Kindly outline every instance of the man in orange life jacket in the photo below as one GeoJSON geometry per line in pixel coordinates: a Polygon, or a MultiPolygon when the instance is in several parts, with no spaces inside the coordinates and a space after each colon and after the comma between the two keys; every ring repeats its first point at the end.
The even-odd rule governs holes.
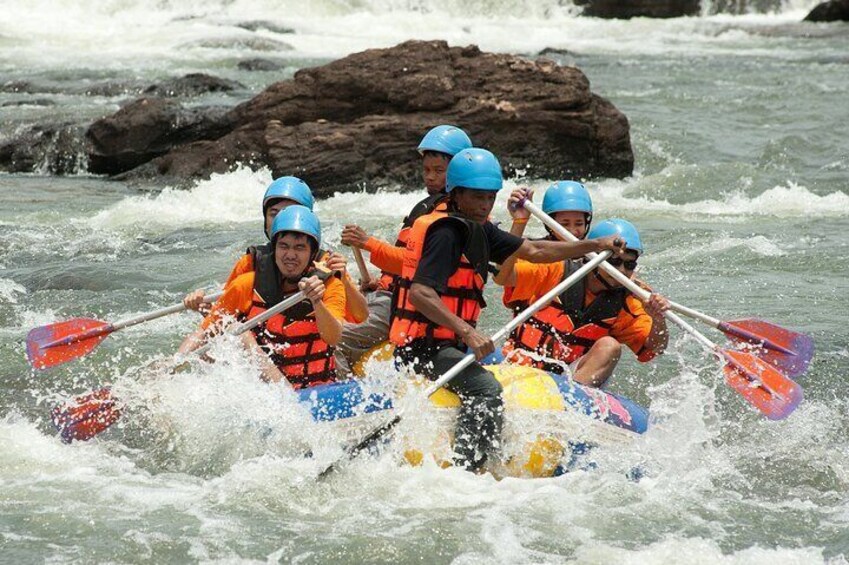
{"type": "Polygon", "coordinates": [[[351,363],[355,363],[367,350],[388,338],[392,297],[395,279],[401,274],[404,251],[409,231],[416,219],[437,209],[446,210],[445,201],[447,197],[445,175],[450,159],[461,150],[473,147],[470,138],[462,129],[451,125],[439,125],[428,131],[416,149],[422,157],[422,172],[428,196],[416,204],[404,219],[394,245],[369,235],[359,225],[346,225],[342,233],[341,243],[369,251],[370,262],[381,269],[381,277],[367,295],[369,315],[367,322],[356,325],[346,325],[343,334],[343,344],[340,348],[351,363]]]}
{"type": "MultiPolygon", "coordinates": [[[[272,224],[279,212],[293,205],[301,205],[313,210],[314,200],[310,187],[302,179],[292,176],[285,176],[274,180],[267,188],[262,201],[262,210],[264,221],[264,234],[270,239],[272,224]]],[[[345,320],[356,324],[363,321],[368,317],[368,306],[365,298],[346,270],[347,260],[339,253],[321,250],[318,262],[324,263],[328,270],[341,272],[346,294],[345,320]]],[[[225,283],[225,288],[241,275],[253,271],[257,256],[263,254],[272,254],[271,241],[264,244],[250,247],[234,266],[225,283]]],[[[198,311],[202,311],[205,292],[201,289],[188,294],[183,301],[187,308],[198,311]]]]}
{"type": "MultiPolygon", "coordinates": [[[[533,366],[552,372],[571,373],[574,380],[585,385],[601,387],[613,372],[621,355],[621,347],[624,343],[636,354],[639,361],[647,362],[665,350],[668,342],[668,332],[663,312],[669,308],[668,299],[654,292],[646,303],[641,302],[601,269],[596,269],[579,283],[573,286],[512,333],[503,349],[505,361],[533,366]]],[[[508,265],[500,271],[497,280],[512,288],[509,297],[512,307],[519,308],[541,296],[582,265],[577,260],[540,265],[518,262],[512,267],[508,265]]],[[[600,223],[590,231],[589,237],[619,236],[626,241],[626,252],[621,256],[607,261],[631,278],[643,248],[637,229],[627,220],[611,219],[600,223]]],[[[543,210],[551,214],[562,205],[576,205],[577,199],[558,198],[558,191],[550,199],[547,191],[543,203],[543,210]]],[[[516,201],[532,195],[522,188],[510,196],[516,201]]]]}
{"type": "Polygon", "coordinates": [[[321,244],[321,229],[319,219],[305,206],[293,205],[280,212],[274,220],[270,233],[273,254],[259,254],[254,269],[239,276],[230,284],[204,321],[200,329],[185,339],[179,351],[184,354],[198,348],[213,331],[220,330],[219,323],[226,314],[242,319],[250,318],[275,305],[299,290],[305,293],[307,299],[242,335],[246,347],[262,350],[262,377],[269,382],[288,381],[295,389],[336,381],[334,347],[341,337],[345,300],[343,284],[337,277],[316,269],[313,264],[321,244]]]}
{"type": "MultiPolygon", "coordinates": [[[[453,157],[447,169],[448,212],[433,212],[416,220],[409,234],[401,276],[396,285],[390,339],[396,346],[396,361],[429,378],[436,379],[466,356],[465,346],[480,360],[494,351],[493,341],[476,329],[477,320],[484,305],[483,293],[489,261],[501,263],[514,254],[533,262],[552,262],[580,256],[591,251],[619,250],[625,244],[616,237],[575,243],[556,241],[531,241],[516,237],[497,228],[488,219],[502,183],[501,167],[494,155],[487,150],[475,148],[463,150],[453,157]]],[[[501,383],[478,363],[473,363],[447,384],[446,388],[458,394],[461,402],[454,442],[454,463],[471,470],[480,470],[500,440],[503,404],[501,383]]]]}

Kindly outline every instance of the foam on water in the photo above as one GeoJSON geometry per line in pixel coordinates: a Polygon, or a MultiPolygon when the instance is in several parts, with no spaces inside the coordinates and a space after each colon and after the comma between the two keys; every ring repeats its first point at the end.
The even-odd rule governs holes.
{"type": "Polygon", "coordinates": [[[638,18],[628,21],[612,21],[575,17],[579,10],[566,1],[543,0],[516,2],[485,0],[471,3],[459,0],[414,3],[379,0],[351,3],[328,0],[305,3],[288,0],[196,2],[162,2],[151,0],[129,3],[119,0],[91,3],[75,0],[30,2],[10,0],[0,16],[0,29],[9,39],[11,48],[5,51],[13,65],[26,64],[36,68],[57,67],[64,62],[74,67],[119,68],[130,62],[135,68],[154,69],[163,62],[185,69],[187,50],[194,61],[212,61],[247,53],[264,54],[251,48],[252,40],[270,39],[291,45],[299,57],[337,57],[367,48],[387,46],[409,39],[445,39],[454,44],[476,43],[486,50],[534,53],[546,47],[564,47],[577,52],[665,54],[671,50],[686,53],[751,51],[753,47],[765,56],[794,56],[793,50],[757,49],[771,40],[729,27],[741,25],[754,28],[798,21],[817,0],[801,0],[788,4],[783,12],[768,15],[726,16],[656,20],[638,18]],[[237,26],[242,22],[259,20],[296,30],[294,35],[261,28],[254,33],[237,26]],[[232,48],[209,48],[209,39],[232,48]],[[534,33],[514,33],[523,28],[534,33]]]}
{"type": "Polygon", "coordinates": [[[78,220],[97,229],[117,231],[142,231],[148,233],[167,229],[210,226],[215,224],[255,222],[262,217],[260,213],[263,194],[273,178],[267,168],[254,171],[247,167],[240,167],[234,171],[224,174],[214,174],[207,180],[199,181],[189,190],[166,187],[160,193],[137,196],[131,196],[89,218],[82,218],[78,220]]]}

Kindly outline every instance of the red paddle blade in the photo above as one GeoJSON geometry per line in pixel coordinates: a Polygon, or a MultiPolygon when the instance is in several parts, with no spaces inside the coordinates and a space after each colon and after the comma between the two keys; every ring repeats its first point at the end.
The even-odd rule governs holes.
{"type": "Polygon", "coordinates": [[[27,356],[31,365],[38,369],[44,369],[76,359],[89,353],[111,332],[111,325],[106,322],[85,318],[76,318],[71,320],[55,323],[35,328],[27,334],[27,356]]]}
{"type": "Polygon", "coordinates": [[[751,352],[778,368],[788,376],[796,377],[805,373],[814,353],[813,337],[781,327],[766,321],[751,318],[720,323],[719,329],[735,342],[760,346],[751,352]]]}
{"type": "Polygon", "coordinates": [[[718,352],[727,363],[724,368],[726,382],[756,408],[772,420],[779,420],[785,418],[796,408],[803,398],[802,388],[795,382],[784,375],[771,365],[749,353],[735,350],[719,349],[718,352]]]}
{"type": "Polygon", "coordinates": [[[61,405],[55,406],[51,412],[53,424],[59,432],[63,442],[70,443],[74,440],[85,441],[103,432],[121,417],[121,407],[119,402],[111,393],[110,388],[103,388],[85,395],[80,396],[61,405]]]}

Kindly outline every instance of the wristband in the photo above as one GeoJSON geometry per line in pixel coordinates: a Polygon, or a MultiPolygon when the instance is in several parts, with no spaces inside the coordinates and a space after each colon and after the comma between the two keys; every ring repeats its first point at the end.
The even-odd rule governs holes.
{"type": "Polygon", "coordinates": [[[513,219],[513,224],[523,225],[528,223],[528,218],[521,218],[517,219],[513,219]]]}

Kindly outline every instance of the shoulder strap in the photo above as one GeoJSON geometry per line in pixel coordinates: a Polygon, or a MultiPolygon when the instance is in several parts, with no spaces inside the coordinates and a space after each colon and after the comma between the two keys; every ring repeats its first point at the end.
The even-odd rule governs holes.
{"type": "Polygon", "coordinates": [[[412,226],[416,219],[422,216],[433,212],[440,202],[447,197],[446,193],[439,193],[430,195],[416,204],[407,216],[403,221],[403,227],[408,228],[412,226]]]}
{"type": "Polygon", "coordinates": [[[458,225],[462,226],[462,230],[465,236],[465,240],[462,253],[465,258],[482,278],[484,282],[487,280],[489,263],[489,246],[485,230],[481,224],[469,220],[453,213],[451,213],[443,217],[436,220],[430,225],[429,229],[438,224],[444,222],[454,222],[458,225]]]}

